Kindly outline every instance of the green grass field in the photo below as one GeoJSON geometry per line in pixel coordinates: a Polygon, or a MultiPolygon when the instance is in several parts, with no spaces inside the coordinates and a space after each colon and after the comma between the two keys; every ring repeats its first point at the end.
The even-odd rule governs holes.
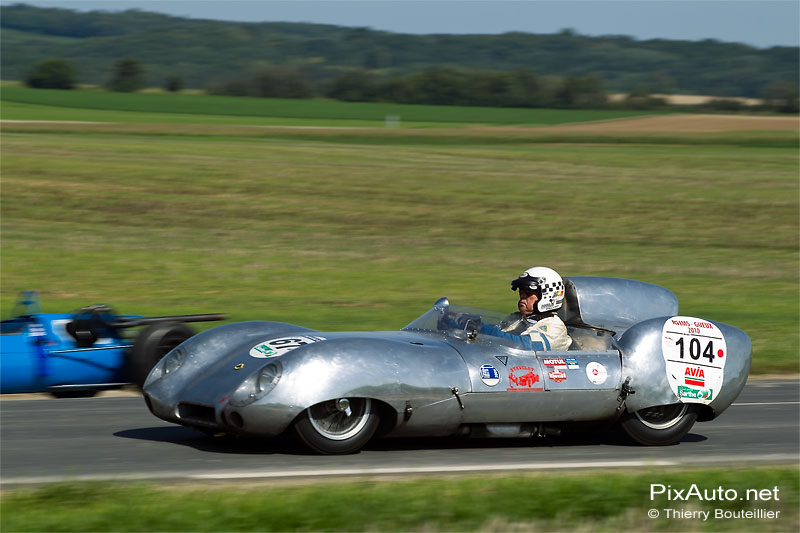
{"type": "Polygon", "coordinates": [[[384,125],[388,116],[404,125],[451,127],[470,124],[517,125],[547,125],[644,116],[643,112],[619,110],[568,110],[409,105],[374,103],[353,103],[334,101],[254,98],[158,93],[137,93],[129,94],[92,90],[78,91],[56,90],[41,90],[7,86],[2,88],[3,119],[23,118],[30,120],[38,117],[50,120],[98,120],[128,122],[152,122],[155,114],[167,114],[166,121],[181,123],[212,122],[231,124],[299,124],[310,123],[320,125],[384,125]]]}
{"type": "MultiPolygon", "coordinates": [[[[91,303],[106,302],[127,313],[228,312],[233,320],[262,319],[287,321],[321,329],[400,329],[445,294],[454,302],[510,311],[516,306],[508,281],[530,265],[548,264],[565,275],[602,275],[634,278],[666,286],[678,295],[682,313],[730,323],[749,332],[754,344],[754,373],[798,372],[798,156],[795,133],[733,132],[706,144],[676,133],[649,143],[640,136],[560,136],[557,140],[523,129],[295,128],[168,124],[171,114],[149,124],[2,124],[2,308],[7,314],[19,289],[39,289],[46,311],[68,311],[91,303]]],[[[58,115],[64,108],[36,105],[58,115]]],[[[6,120],[9,107],[4,99],[0,114],[6,120]]],[[[19,120],[22,107],[10,107],[19,120]]]]}
{"type": "Polygon", "coordinates": [[[533,473],[502,476],[489,475],[403,481],[375,480],[335,480],[306,485],[267,483],[225,485],[157,487],[143,484],[84,483],[58,484],[34,490],[18,490],[4,495],[0,507],[0,527],[4,532],[165,531],[766,531],[795,532],[800,524],[798,501],[799,478],[797,468],[739,469],[741,468],[659,472],[533,473]],[[703,499],[693,496],[687,501],[671,501],[656,488],[651,500],[651,483],[690,492],[693,483],[703,499]],[[699,513],[690,518],[676,518],[667,511],[707,512],[705,521],[699,513]],[[651,509],[660,515],[650,518],[651,509]]]}
{"type": "MultiPolygon", "coordinates": [[[[2,125],[0,305],[7,314],[19,289],[39,289],[45,312],[70,311],[87,304],[105,302],[126,313],[154,314],[228,312],[233,320],[282,320],[321,329],[399,329],[445,294],[458,303],[512,311],[516,303],[508,281],[530,265],[550,265],[565,275],[606,275],[632,278],[667,286],[679,297],[682,313],[727,322],[748,331],[754,343],[754,373],[798,373],[798,132],[728,132],[708,135],[667,132],[661,135],[555,134],[535,128],[509,128],[504,109],[494,118],[468,118],[450,123],[441,116],[420,116],[417,125],[403,117],[401,128],[381,128],[383,118],[368,107],[352,107],[347,117],[318,116],[308,109],[303,117],[224,115],[224,104],[210,106],[216,114],[164,113],[136,106],[140,96],[130,95],[129,105],[111,109],[58,106],[44,91],[40,101],[14,102],[4,87],[0,115],[4,120],[87,120],[116,124],[31,124],[7,122],[2,125]]],[[[146,485],[70,484],[4,493],[0,505],[1,531],[494,530],[625,530],[796,531],[798,526],[798,477],[794,468],[639,473],[547,474],[380,483],[367,481],[298,487],[251,486],[162,489],[146,485]],[[649,483],[745,490],[779,487],[782,500],[756,504],[737,502],[676,505],[648,500],[649,483]],[[650,508],[742,510],[756,507],[783,512],[776,520],[719,519],[705,522],[646,517],[650,508]]],[[[548,123],[532,114],[526,124],[548,123]]]]}

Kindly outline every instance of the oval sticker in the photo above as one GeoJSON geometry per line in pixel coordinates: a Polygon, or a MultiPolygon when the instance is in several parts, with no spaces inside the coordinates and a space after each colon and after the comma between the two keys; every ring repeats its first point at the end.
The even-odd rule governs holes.
{"type": "Polygon", "coordinates": [[[597,362],[590,362],[586,367],[586,374],[590,382],[596,385],[602,384],[606,381],[608,374],[607,370],[604,365],[597,362]]]}
{"type": "Polygon", "coordinates": [[[315,336],[294,336],[290,337],[283,337],[264,341],[252,347],[249,352],[250,357],[261,358],[277,357],[302,346],[325,340],[325,337],[315,336]]]}
{"type": "Polygon", "coordinates": [[[480,367],[480,377],[482,382],[486,385],[492,387],[496,386],[500,381],[500,375],[497,369],[493,365],[489,364],[485,364],[480,367]]]}

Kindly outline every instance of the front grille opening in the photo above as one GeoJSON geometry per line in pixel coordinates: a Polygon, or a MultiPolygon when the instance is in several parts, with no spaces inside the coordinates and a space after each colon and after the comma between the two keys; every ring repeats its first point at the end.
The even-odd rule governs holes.
{"type": "Polygon", "coordinates": [[[209,406],[182,402],[178,406],[177,414],[181,421],[188,423],[206,426],[216,427],[217,425],[214,408],[209,406]]]}

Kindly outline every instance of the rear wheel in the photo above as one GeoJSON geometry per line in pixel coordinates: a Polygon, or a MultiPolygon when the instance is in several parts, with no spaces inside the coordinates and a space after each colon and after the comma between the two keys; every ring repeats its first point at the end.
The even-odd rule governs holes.
{"type": "Polygon", "coordinates": [[[170,351],[181,343],[194,335],[193,330],[184,324],[175,322],[165,322],[151,325],[140,332],[135,341],[131,352],[129,365],[131,380],[141,388],[153,366],[170,351]]]}
{"type": "Polygon", "coordinates": [[[670,445],[676,443],[686,435],[694,424],[697,418],[697,411],[694,405],[679,403],[646,408],[632,413],[626,413],[620,422],[620,426],[629,437],[640,444],[657,446],[670,445]]]}
{"type": "Polygon", "coordinates": [[[314,405],[303,412],[294,423],[294,431],[306,446],[317,453],[326,454],[345,454],[354,453],[361,449],[370,439],[374,434],[379,424],[379,417],[371,400],[367,398],[339,398],[314,405]]]}

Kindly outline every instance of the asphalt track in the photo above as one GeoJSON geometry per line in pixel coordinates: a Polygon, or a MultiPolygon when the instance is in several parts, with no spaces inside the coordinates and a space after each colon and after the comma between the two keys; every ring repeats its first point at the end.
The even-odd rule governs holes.
{"type": "Polygon", "coordinates": [[[307,454],[290,439],[240,439],[228,437],[210,437],[193,430],[164,422],[150,415],[141,397],[110,397],[79,399],[3,399],[0,403],[0,484],[3,488],[70,480],[146,480],[201,483],[213,480],[260,480],[352,476],[504,472],[570,469],[739,466],[800,464],[800,384],[799,380],[756,380],[749,382],[736,402],[717,420],[697,424],[677,446],[645,447],[632,444],[611,430],[580,433],[567,436],[530,439],[385,439],[374,442],[356,455],[329,457],[307,454]]]}

